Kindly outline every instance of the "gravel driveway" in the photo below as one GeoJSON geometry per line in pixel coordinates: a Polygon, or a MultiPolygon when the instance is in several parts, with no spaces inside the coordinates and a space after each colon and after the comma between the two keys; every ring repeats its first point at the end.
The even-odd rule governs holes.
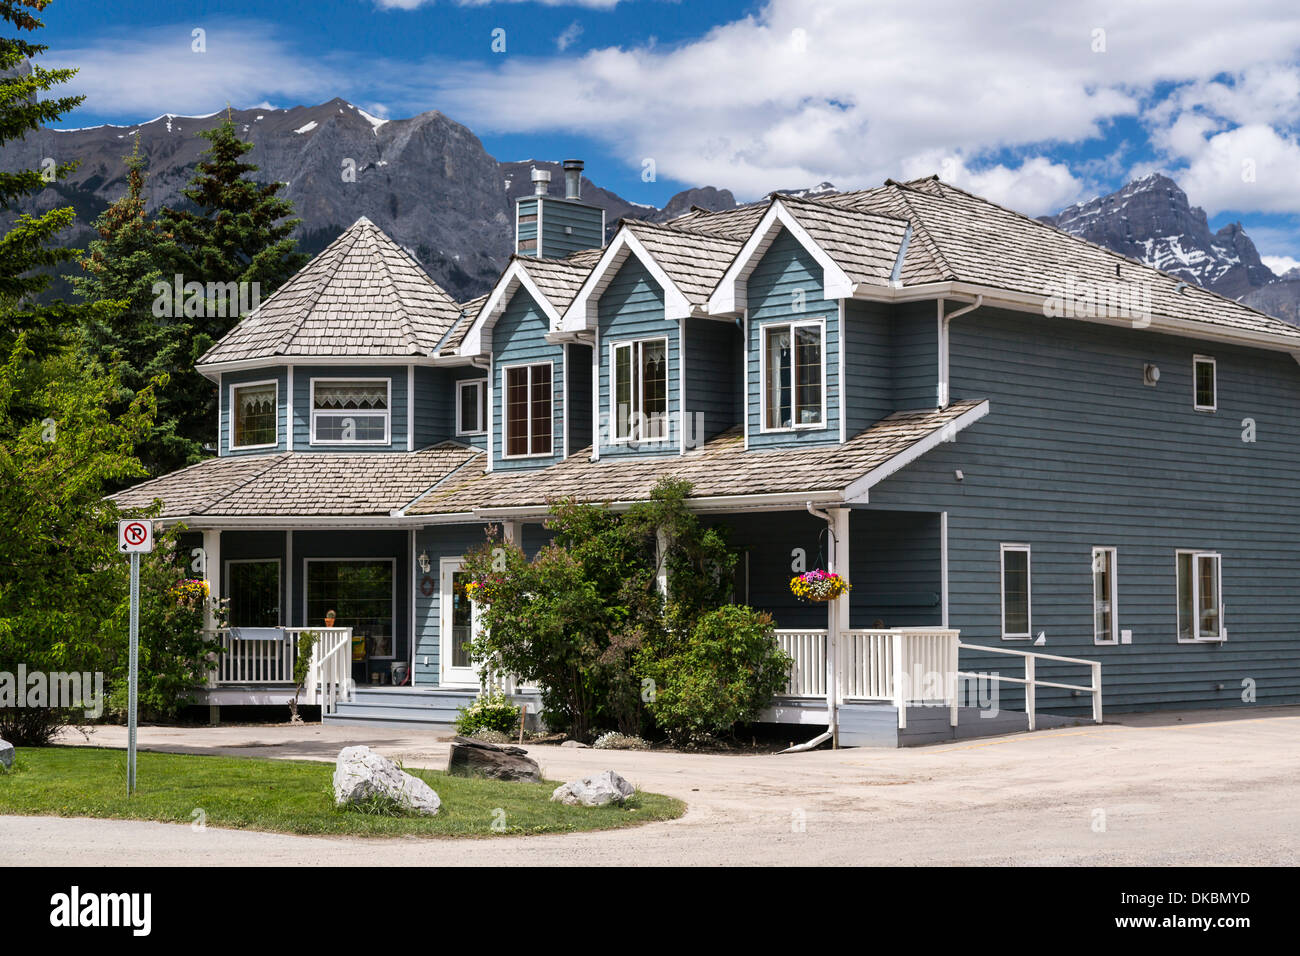
{"type": "MultiPolygon", "coordinates": [[[[1121,716],[1116,723],[901,750],[853,749],[781,756],[611,752],[539,746],[531,749],[550,779],[570,779],[611,766],[641,788],[681,797],[690,807],[681,820],[610,832],[472,840],[319,838],[125,821],[0,816],[0,865],[159,864],[163,865],[534,864],[634,865],[639,864],[1175,864],[1295,865],[1300,856],[1300,707],[1121,716]]],[[[444,768],[449,744],[430,734],[308,725],[140,729],[142,748],[181,752],[331,760],[342,746],[363,742],[411,766],[444,768]]],[[[112,726],[92,735],[93,745],[125,747],[125,729],[112,726]]]]}

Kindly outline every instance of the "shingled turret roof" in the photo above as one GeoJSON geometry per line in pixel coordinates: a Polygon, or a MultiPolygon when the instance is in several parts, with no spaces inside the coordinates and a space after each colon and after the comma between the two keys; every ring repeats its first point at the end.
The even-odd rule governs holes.
{"type": "Polygon", "coordinates": [[[198,367],[286,356],[404,357],[430,355],[461,313],[459,307],[450,296],[427,275],[417,262],[372,222],[363,216],[203,355],[198,367]]]}

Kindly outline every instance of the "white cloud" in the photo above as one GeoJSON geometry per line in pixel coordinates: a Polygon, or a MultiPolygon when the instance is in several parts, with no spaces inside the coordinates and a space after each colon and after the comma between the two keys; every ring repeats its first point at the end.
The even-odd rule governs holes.
{"type": "Polygon", "coordinates": [[[580,37],[583,32],[583,28],[581,24],[575,20],[556,37],[556,45],[558,50],[562,52],[566,50],[580,37]]]}
{"type": "Polygon", "coordinates": [[[1276,256],[1262,255],[1261,259],[1266,266],[1277,275],[1280,276],[1293,269],[1300,267],[1300,260],[1289,256],[1276,256]]]}

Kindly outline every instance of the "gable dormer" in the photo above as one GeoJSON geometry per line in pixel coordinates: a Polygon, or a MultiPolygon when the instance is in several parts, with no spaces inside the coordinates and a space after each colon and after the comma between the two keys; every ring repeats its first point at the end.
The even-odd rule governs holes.
{"type": "Polygon", "coordinates": [[[741,385],[739,370],[740,330],[730,317],[715,322],[703,307],[711,288],[741,244],[732,240],[632,220],[624,222],[566,310],[560,328],[565,336],[588,336],[594,348],[593,428],[597,437],[593,456],[680,455],[737,423],[741,385]]]}

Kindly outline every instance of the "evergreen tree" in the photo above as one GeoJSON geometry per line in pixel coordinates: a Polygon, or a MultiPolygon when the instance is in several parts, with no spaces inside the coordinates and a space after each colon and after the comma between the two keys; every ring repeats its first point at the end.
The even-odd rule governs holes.
{"type": "MultiPolygon", "coordinates": [[[[145,165],[137,139],[132,154],[126,157],[127,192],[104,211],[94,224],[99,236],[80,260],[84,274],[71,280],[76,293],[85,300],[119,302],[122,310],[107,316],[94,316],[87,326],[87,350],[104,366],[116,366],[125,393],[119,404],[128,403],[137,392],[156,379],[160,381],[158,418],[149,434],[137,449],[137,455],[152,475],[163,474],[199,461],[202,451],[198,437],[206,423],[194,422],[181,390],[166,387],[167,381],[183,382],[193,374],[192,336],[185,319],[155,315],[155,282],[172,283],[162,269],[176,257],[176,251],[145,213],[145,165]]],[[[210,392],[211,386],[200,379],[195,386],[210,392]]]]}
{"type": "MultiPolygon", "coordinates": [[[[36,217],[25,214],[18,216],[9,232],[0,239],[0,355],[7,355],[22,332],[34,360],[50,354],[66,343],[69,333],[92,313],[104,314],[113,308],[109,303],[88,309],[59,302],[41,306],[34,299],[50,282],[50,269],[74,259],[77,251],[59,246],[54,239],[71,225],[75,215],[73,208],[59,208],[36,217]]],[[[17,37],[1,36],[0,41],[0,147],[67,114],[85,98],[80,96],[41,97],[50,88],[68,81],[77,71],[70,69],[46,70],[32,61],[48,48],[17,37]]],[[[66,163],[49,170],[0,171],[0,211],[12,209],[19,200],[37,193],[48,184],[47,176],[62,180],[77,164],[66,163]]],[[[44,25],[36,16],[51,0],[0,0],[0,23],[30,33],[44,25]]]]}
{"type": "MultiPolygon", "coordinates": [[[[228,117],[221,125],[197,134],[211,143],[183,195],[195,206],[191,209],[164,208],[159,218],[159,229],[169,244],[172,257],[165,277],[180,275],[182,283],[200,282],[208,292],[237,282],[239,299],[249,309],[268,296],[307,262],[309,256],[296,250],[296,241],[289,236],[302,220],[292,218],[292,204],[280,195],[282,183],[262,184],[251,178],[259,168],[242,160],[254,145],[238,137],[233,120],[228,117]]],[[[215,443],[217,397],[211,383],[192,370],[192,363],[238,322],[239,312],[232,302],[207,299],[201,310],[188,307],[188,295],[184,323],[190,347],[188,367],[181,363],[168,386],[177,408],[183,410],[176,431],[183,437],[205,443],[215,443]]]]}

